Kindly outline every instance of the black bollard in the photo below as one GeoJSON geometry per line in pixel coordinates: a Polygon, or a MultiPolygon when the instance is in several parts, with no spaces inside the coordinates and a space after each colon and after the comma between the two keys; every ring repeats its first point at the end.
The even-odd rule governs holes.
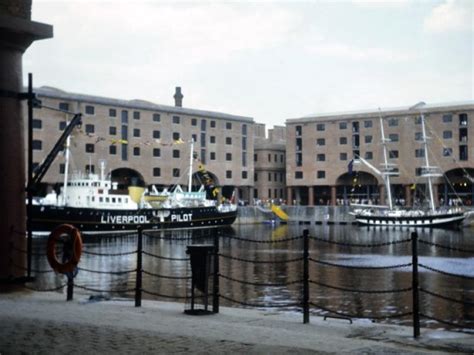
{"type": "Polygon", "coordinates": [[[141,307],[142,295],[142,259],[143,239],[142,232],[143,230],[141,226],[138,227],[137,257],[136,276],[135,299],[135,307],[141,307]]]}
{"type": "Polygon", "coordinates": [[[73,299],[74,281],[74,277],[73,272],[69,272],[66,274],[67,278],[67,301],[72,301],[73,299]]]}
{"type": "Polygon", "coordinates": [[[303,232],[303,241],[304,245],[303,256],[303,323],[305,324],[309,323],[309,232],[307,228],[303,232]]]}
{"type": "Polygon", "coordinates": [[[419,304],[419,294],[418,271],[418,247],[417,249],[418,241],[418,236],[417,232],[412,232],[411,236],[412,238],[412,278],[413,306],[412,304],[413,312],[413,318],[414,338],[420,337],[420,327],[419,304]]]}

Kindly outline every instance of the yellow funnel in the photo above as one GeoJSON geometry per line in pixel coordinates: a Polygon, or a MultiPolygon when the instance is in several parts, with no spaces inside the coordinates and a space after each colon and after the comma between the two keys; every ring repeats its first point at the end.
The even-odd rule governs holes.
{"type": "Polygon", "coordinates": [[[131,198],[135,203],[139,203],[145,189],[143,187],[133,186],[129,186],[128,189],[129,195],[131,198]]]}

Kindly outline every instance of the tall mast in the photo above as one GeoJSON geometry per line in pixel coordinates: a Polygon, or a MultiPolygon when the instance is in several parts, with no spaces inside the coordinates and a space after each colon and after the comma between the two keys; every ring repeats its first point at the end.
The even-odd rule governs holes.
{"type": "Polygon", "coordinates": [[[380,107],[379,109],[379,118],[381,134],[381,138],[383,149],[384,160],[383,169],[383,174],[382,176],[384,180],[386,186],[388,202],[389,204],[389,209],[392,210],[393,208],[393,204],[391,190],[390,176],[390,172],[391,168],[389,167],[388,160],[387,144],[390,140],[386,140],[384,133],[383,119],[382,117],[380,107]]]}
{"type": "Polygon", "coordinates": [[[190,145],[190,154],[189,171],[189,175],[188,188],[188,192],[191,192],[192,188],[192,179],[193,161],[193,154],[194,140],[195,139],[191,138],[190,145]]]}
{"type": "Polygon", "coordinates": [[[434,199],[432,181],[432,168],[429,163],[428,150],[428,146],[425,125],[425,120],[424,116],[422,112],[420,112],[421,117],[422,131],[423,145],[425,160],[425,165],[426,175],[428,179],[429,197],[430,207],[433,212],[435,211],[434,199]]]}

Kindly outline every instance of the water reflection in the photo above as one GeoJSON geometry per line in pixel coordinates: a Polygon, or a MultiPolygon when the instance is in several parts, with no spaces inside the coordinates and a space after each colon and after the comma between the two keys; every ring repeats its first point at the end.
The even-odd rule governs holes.
{"type": "MultiPolygon", "coordinates": [[[[366,244],[393,242],[409,238],[410,231],[394,229],[361,228],[352,226],[316,226],[282,225],[275,228],[265,225],[246,225],[220,230],[220,272],[223,276],[220,281],[220,294],[237,301],[265,306],[300,302],[302,286],[298,281],[302,279],[304,263],[291,261],[302,257],[302,239],[283,241],[289,238],[302,235],[304,229],[309,229],[311,235],[331,242],[366,244]],[[254,286],[232,281],[227,278],[268,285],[264,286],[254,286]],[[251,239],[260,243],[253,243],[236,238],[251,239]]],[[[403,291],[411,286],[411,267],[402,267],[394,269],[362,270],[354,268],[329,266],[310,261],[310,279],[315,282],[310,287],[311,301],[325,308],[347,314],[370,317],[387,316],[411,312],[412,293],[403,291]],[[401,292],[376,294],[369,293],[345,292],[328,286],[345,289],[366,290],[396,290],[401,292]]],[[[474,250],[474,232],[470,228],[461,231],[423,230],[419,231],[421,239],[448,246],[453,249],[440,248],[425,244],[419,244],[420,263],[450,273],[467,276],[472,278],[452,277],[420,268],[420,287],[466,303],[455,303],[421,293],[421,313],[452,322],[458,322],[474,326],[474,306],[466,304],[474,302],[474,259],[471,253],[465,253],[455,249],[474,250]]],[[[143,248],[146,253],[143,257],[143,288],[153,294],[144,294],[144,299],[179,300],[189,295],[191,270],[186,253],[186,245],[193,244],[213,243],[212,229],[192,231],[163,231],[145,235],[143,248]]],[[[137,247],[137,235],[121,236],[85,236],[84,250],[91,253],[110,254],[123,253],[119,256],[83,254],[80,265],[81,269],[74,282],[86,289],[75,288],[75,293],[87,294],[106,293],[114,290],[114,296],[133,297],[136,273],[127,271],[136,269],[137,256],[135,252],[137,247]]],[[[355,267],[380,267],[406,264],[411,262],[411,243],[402,243],[376,247],[353,247],[310,240],[310,257],[315,260],[355,267]]],[[[50,270],[45,255],[46,239],[34,239],[35,255],[32,268],[41,271],[50,270]]],[[[51,273],[38,273],[35,287],[44,289],[59,286],[65,282],[64,278],[51,273]]],[[[391,319],[393,323],[411,324],[411,317],[391,319]]],[[[300,311],[299,307],[284,307],[282,311],[300,311]]],[[[312,313],[322,315],[328,313],[314,307],[312,313]]],[[[237,305],[222,299],[221,304],[227,306],[237,305]]],[[[439,324],[425,321],[425,327],[428,323],[439,328],[439,324]]]]}

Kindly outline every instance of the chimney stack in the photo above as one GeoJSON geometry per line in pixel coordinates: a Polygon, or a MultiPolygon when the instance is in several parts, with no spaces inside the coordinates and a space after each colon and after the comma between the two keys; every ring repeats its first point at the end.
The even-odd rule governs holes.
{"type": "Polygon", "coordinates": [[[181,91],[181,87],[176,87],[176,90],[174,96],[175,102],[175,106],[178,107],[182,107],[182,101],[184,96],[182,95],[181,91]]]}

